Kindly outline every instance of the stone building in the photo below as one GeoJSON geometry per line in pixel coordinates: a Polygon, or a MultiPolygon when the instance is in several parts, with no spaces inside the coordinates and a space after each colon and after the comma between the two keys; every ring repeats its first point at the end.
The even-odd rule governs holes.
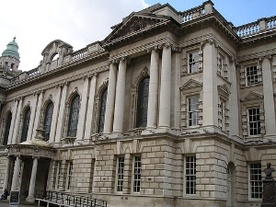
{"type": "Polygon", "coordinates": [[[105,200],[110,207],[148,206],[185,207],[260,206],[262,195],[262,186],[263,170],[269,161],[276,167],[276,129],[275,108],[276,76],[276,16],[260,19],[242,26],[235,26],[218,12],[211,1],[207,1],[197,7],[180,12],[168,4],[157,4],[123,18],[120,23],[112,27],[112,32],[104,40],[92,43],[80,50],[74,51],[71,45],[61,40],[54,40],[47,45],[42,52],[43,58],[37,68],[27,71],[18,70],[19,61],[18,46],[14,40],[10,42],[0,58],[0,99],[1,103],[0,132],[0,189],[19,190],[22,198],[32,203],[35,197],[44,196],[46,191],[56,191],[86,195],[105,200]]]}

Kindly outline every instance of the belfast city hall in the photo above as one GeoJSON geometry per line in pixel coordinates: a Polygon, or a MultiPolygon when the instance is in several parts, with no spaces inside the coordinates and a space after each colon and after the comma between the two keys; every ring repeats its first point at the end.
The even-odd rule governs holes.
{"type": "Polygon", "coordinates": [[[185,11],[180,11],[168,4],[156,4],[125,17],[118,24],[111,27],[112,31],[102,40],[90,43],[76,52],[70,44],[59,39],[54,40],[41,49],[41,61],[36,68],[24,71],[20,70],[19,46],[15,38],[10,41],[0,57],[0,193],[5,190],[19,192],[21,201],[33,203],[55,196],[57,204],[59,195],[67,198],[88,198],[103,202],[108,207],[224,207],[256,207],[262,204],[264,171],[268,162],[276,167],[276,16],[261,18],[245,25],[235,26],[217,11],[212,1],[208,0],[200,5],[185,11]]]}

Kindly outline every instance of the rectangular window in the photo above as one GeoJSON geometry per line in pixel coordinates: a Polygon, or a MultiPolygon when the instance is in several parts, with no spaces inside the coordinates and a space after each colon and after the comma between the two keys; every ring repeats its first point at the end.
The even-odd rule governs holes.
{"type": "Polygon", "coordinates": [[[135,157],[134,155],[133,166],[133,192],[140,192],[141,184],[141,157],[140,155],[136,155],[135,157]]]}
{"type": "Polygon", "coordinates": [[[248,109],[248,117],[249,131],[249,135],[259,135],[261,130],[260,129],[261,124],[260,117],[260,112],[259,108],[250,108],[252,109],[248,109]]]}
{"type": "Polygon", "coordinates": [[[220,98],[219,104],[218,107],[218,111],[219,123],[219,127],[224,130],[225,128],[225,119],[226,105],[226,101],[220,98]]]}
{"type": "Polygon", "coordinates": [[[117,192],[122,192],[123,190],[123,186],[124,170],[124,158],[123,156],[119,156],[117,159],[117,184],[116,188],[117,192]]]}
{"type": "Polygon", "coordinates": [[[199,97],[197,96],[192,96],[187,98],[189,99],[187,100],[188,104],[188,126],[196,126],[198,125],[198,121],[199,105],[199,97]]]}
{"type": "Polygon", "coordinates": [[[190,73],[194,73],[199,71],[199,52],[197,51],[192,51],[194,52],[190,52],[188,55],[188,68],[189,66],[188,71],[190,73]]]}
{"type": "Polygon", "coordinates": [[[56,186],[55,184],[57,190],[58,188],[59,190],[60,185],[61,175],[61,168],[62,164],[60,160],[58,163],[57,161],[57,167],[56,182],[56,186]]]}
{"type": "Polygon", "coordinates": [[[196,156],[189,156],[185,157],[185,189],[186,187],[185,192],[187,194],[196,194],[196,156]]]}
{"type": "Polygon", "coordinates": [[[69,163],[68,161],[67,173],[66,188],[68,191],[70,189],[72,174],[73,167],[73,163],[71,160],[69,163]]]}
{"type": "Polygon", "coordinates": [[[246,71],[247,85],[249,86],[258,84],[259,82],[258,74],[257,65],[252,66],[246,67],[246,71]]]}
{"type": "Polygon", "coordinates": [[[262,197],[262,176],[261,163],[251,163],[249,166],[250,170],[249,168],[249,192],[250,198],[255,199],[261,199],[262,197]]]}

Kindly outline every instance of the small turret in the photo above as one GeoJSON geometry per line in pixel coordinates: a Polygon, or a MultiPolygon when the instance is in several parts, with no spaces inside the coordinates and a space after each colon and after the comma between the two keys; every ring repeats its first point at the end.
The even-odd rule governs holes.
{"type": "Polygon", "coordinates": [[[3,52],[1,57],[0,58],[0,65],[6,69],[14,71],[18,71],[18,69],[20,61],[20,57],[18,51],[18,45],[15,41],[16,38],[14,36],[13,41],[9,42],[6,49],[3,52]]]}

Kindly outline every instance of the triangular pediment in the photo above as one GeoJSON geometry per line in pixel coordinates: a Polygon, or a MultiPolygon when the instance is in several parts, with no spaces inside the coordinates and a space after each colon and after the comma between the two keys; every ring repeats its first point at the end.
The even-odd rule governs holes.
{"type": "Polygon", "coordinates": [[[202,87],[202,83],[199,82],[193,79],[191,79],[187,81],[184,85],[180,87],[180,90],[188,90],[196,88],[200,88],[202,87]]]}
{"type": "Polygon", "coordinates": [[[241,100],[243,102],[250,101],[261,100],[263,99],[263,95],[257,93],[252,91],[251,91],[245,95],[241,100]]]}
{"type": "Polygon", "coordinates": [[[227,97],[232,93],[230,91],[226,84],[222,85],[219,85],[218,87],[218,91],[222,96],[227,97]]]}
{"type": "Polygon", "coordinates": [[[129,17],[128,17],[121,23],[115,26],[112,32],[104,41],[104,46],[112,44],[123,41],[125,39],[129,38],[138,34],[140,34],[153,29],[167,24],[170,20],[170,18],[165,16],[159,16],[152,14],[134,14],[129,17]]]}

